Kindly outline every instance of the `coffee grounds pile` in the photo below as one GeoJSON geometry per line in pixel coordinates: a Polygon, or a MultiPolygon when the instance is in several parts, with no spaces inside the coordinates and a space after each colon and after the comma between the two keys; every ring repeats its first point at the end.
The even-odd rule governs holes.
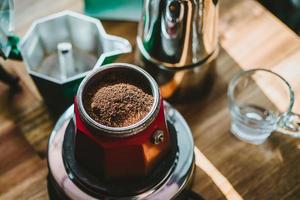
{"type": "Polygon", "coordinates": [[[89,113],[92,118],[101,124],[111,127],[123,127],[131,125],[136,123],[144,118],[149,112],[152,106],[154,100],[153,96],[149,95],[140,88],[132,84],[123,82],[117,83],[100,83],[90,94],[90,102],[89,100],[90,111],[89,113]]]}

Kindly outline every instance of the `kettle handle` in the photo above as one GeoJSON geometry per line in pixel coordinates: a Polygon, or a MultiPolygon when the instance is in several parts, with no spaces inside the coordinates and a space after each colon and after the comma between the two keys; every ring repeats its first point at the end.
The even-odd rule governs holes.
{"type": "Polygon", "coordinates": [[[130,45],[129,41],[123,38],[117,36],[111,35],[106,35],[106,38],[105,38],[107,46],[108,47],[110,48],[110,52],[112,50],[122,53],[130,53],[132,50],[131,43],[130,45]]]}

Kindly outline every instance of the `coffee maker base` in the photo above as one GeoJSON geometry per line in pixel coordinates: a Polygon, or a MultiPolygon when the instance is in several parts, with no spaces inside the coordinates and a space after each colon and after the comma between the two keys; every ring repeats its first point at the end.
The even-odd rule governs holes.
{"type": "Polygon", "coordinates": [[[167,121],[174,127],[173,135],[175,135],[177,142],[177,147],[174,161],[173,161],[169,171],[166,171],[166,175],[161,178],[161,181],[156,182],[145,190],[131,195],[122,195],[114,194],[113,188],[106,187],[111,191],[101,193],[93,194],[83,188],[76,180],[76,174],[67,168],[66,155],[62,155],[67,151],[63,151],[66,133],[71,131],[70,120],[72,120],[74,107],[72,105],[59,119],[51,134],[49,141],[48,154],[49,175],[48,178],[48,190],[50,199],[120,199],[181,199],[188,190],[191,184],[194,170],[194,145],[191,131],[183,118],[178,111],[165,102],[164,103],[167,121]]]}

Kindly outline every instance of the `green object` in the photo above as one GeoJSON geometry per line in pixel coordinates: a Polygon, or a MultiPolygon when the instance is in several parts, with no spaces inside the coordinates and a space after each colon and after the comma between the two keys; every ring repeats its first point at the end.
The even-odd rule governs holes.
{"type": "Polygon", "coordinates": [[[8,58],[21,60],[21,54],[18,48],[17,47],[19,41],[18,37],[12,34],[13,26],[13,8],[14,8],[12,0],[4,0],[0,1],[0,56],[6,59],[8,58]]]}
{"type": "Polygon", "coordinates": [[[20,40],[18,36],[12,35],[13,36],[8,36],[8,40],[9,44],[11,47],[11,48],[8,58],[18,60],[22,60],[21,52],[20,51],[17,46],[20,40]]]}
{"type": "Polygon", "coordinates": [[[141,17],[142,10],[143,0],[109,0],[111,1],[105,0],[84,0],[85,6],[85,14],[102,19],[117,20],[139,21],[141,17]]]}
{"type": "Polygon", "coordinates": [[[12,35],[7,35],[5,39],[5,43],[0,43],[0,56],[4,58],[5,59],[22,60],[21,52],[20,51],[17,46],[20,40],[18,36],[12,35]]]}

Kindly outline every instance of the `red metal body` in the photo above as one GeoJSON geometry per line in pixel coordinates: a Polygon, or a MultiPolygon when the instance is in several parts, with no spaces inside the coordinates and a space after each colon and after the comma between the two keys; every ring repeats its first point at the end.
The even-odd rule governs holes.
{"type": "Polygon", "coordinates": [[[167,154],[170,149],[170,137],[166,123],[162,99],[160,99],[160,104],[159,111],[156,115],[155,119],[142,131],[131,136],[125,137],[110,137],[100,132],[90,128],[82,119],[75,99],[74,108],[76,123],[75,152],[76,160],[96,175],[103,176],[107,179],[118,179],[122,180],[140,178],[147,176],[160,160],[167,154]],[[163,131],[164,139],[160,144],[153,144],[153,135],[157,129],[163,131]]]}

